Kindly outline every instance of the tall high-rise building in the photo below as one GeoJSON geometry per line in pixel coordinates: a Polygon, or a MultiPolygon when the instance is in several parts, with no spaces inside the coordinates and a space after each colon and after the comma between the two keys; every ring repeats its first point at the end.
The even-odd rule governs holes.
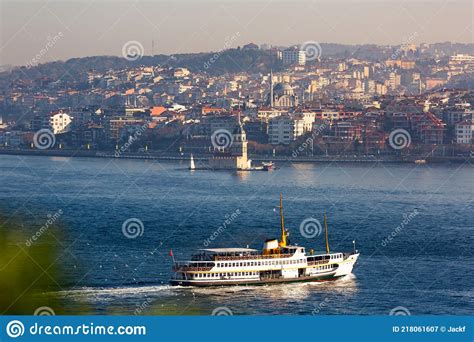
{"type": "Polygon", "coordinates": [[[284,65],[297,65],[304,66],[306,62],[306,53],[298,48],[290,48],[283,51],[282,60],[284,65]]]}

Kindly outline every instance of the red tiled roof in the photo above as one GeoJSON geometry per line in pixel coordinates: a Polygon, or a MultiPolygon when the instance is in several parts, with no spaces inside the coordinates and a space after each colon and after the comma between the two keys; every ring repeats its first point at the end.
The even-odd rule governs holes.
{"type": "Polygon", "coordinates": [[[151,116],[159,116],[165,112],[166,110],[166,108],[161,106],[154,106],[156,107],[152,107],[151,114],[151,116]]]}

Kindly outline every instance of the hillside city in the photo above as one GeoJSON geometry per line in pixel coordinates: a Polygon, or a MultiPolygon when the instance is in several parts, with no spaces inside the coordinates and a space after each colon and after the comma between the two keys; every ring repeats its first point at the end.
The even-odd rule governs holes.
{"type": "MultiPolygon", "coordinates": [[[[474,92],[472,88],[474,76],[474,54],[460,53],[454,49],[436,50],[428,45],[407,43],[399,46],[364,46],[362,53],[344,53],[325,55],[325,48],[314,41],[287,48],[280,48],[250,43],[237,49],[227,49],[199,57],[199,66],[144,63],[147,56],[124,56],[128,66],[98,70],[92,65],[72,77],[50,77],[46,71],[49,64],[31,65],[0,73],[4,80],[0,95],[0,151],[24,150],[112,152],[120,150],[124,154],[147,154],[180,155],[192,153],[205,155],[213,152],[212,136],[217,132],[232,132],[237,122],[241,120],[248,142],[248,152],[252,155],[283,156],[294,158],[337,155],[470,157],[472,153],[474,122],[474,92]],[[211,72],[215,64],[232,63],[232,54],[265,55],[268,59],[253,59],[260,71],[254,71],[255,65],[239,65],[239,72],[211,72]],[[49,143],[43,146],[38,132],[50,132],[49,143]],[[41,67],[43,71],[31,76],[31,72],[41,67]]],[[[64,69],[64,76],[71,70],[64,69]]]]}

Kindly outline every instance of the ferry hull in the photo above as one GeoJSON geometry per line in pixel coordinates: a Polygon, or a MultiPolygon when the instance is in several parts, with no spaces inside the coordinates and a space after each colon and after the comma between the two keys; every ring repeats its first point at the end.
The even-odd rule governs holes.
{"type": "Polygon", "coordinates": [[[317,276],[313,276],[294,278],[287,278],[265,279],[255,280],[251,279],[237,280],[228,280],[206,281],[185,280],[175,279],[170,279],[170,284],[174,286],[182,286],[205,287],[230,286],[242,286],[263,285],[267,285],[285,283],[297,283],[314,282],[333,281],[345,276],[346,275],[340,275],[330,274],[332,275],[317,276]]]}

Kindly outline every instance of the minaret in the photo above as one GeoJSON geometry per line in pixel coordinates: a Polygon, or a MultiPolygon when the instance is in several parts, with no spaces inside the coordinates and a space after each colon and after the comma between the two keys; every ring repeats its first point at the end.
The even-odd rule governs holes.
{"type": "Polygon", "coordinates": [[[274,104],[273,87],[273,75],[272,70],[271,68],[270,77],[270,107],[273,108],[274,104]]]}

